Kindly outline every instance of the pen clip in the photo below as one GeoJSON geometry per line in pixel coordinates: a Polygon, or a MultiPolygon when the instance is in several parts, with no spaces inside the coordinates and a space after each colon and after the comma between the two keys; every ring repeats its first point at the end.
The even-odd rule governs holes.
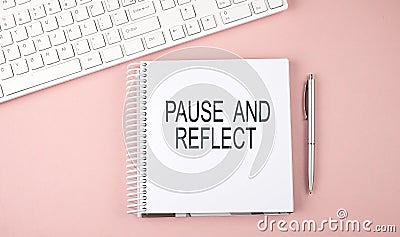
{"type": "Polygon", "coordinates": [[[308,97],[307,99],[308,95],[308,84],[309,80],[307,80],[304,87],[303,104],[303,108],[304,112],[305,120],[308,120],[308,97]]]}

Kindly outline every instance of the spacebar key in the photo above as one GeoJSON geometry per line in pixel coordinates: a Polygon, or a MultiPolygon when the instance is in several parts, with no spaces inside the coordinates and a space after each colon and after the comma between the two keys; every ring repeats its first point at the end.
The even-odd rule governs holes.
{"type": "Polygon", "coordinates": [[[14,78],[10,80],[7,80],[2,83],[4,94],[10,95],[16,93],[38,86],[47,83],[79,72],[82,70],[81,65],[79,59],[75,59],[67,62],[56,65],[42,70],[34,71],[34,73],[24,76],[14,78]]]}

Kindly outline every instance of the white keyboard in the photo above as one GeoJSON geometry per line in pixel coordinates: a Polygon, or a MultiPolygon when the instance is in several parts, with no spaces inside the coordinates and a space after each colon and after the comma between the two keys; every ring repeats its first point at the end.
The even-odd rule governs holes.
{"type": "Polygon", "coordinates": [[[286,0],[0,0],[0,103],[118,64],[185,42],[285,10],[288,6],[286,0]]]}

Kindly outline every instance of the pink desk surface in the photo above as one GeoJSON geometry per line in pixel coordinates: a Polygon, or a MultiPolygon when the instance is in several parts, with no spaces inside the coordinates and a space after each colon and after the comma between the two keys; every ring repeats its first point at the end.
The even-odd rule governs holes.
{"type": "MultiPolygon", "coordinates": [[[[295,209],[294,214],[286,217],[270,217],[270,220],[293,220],[337,218],[336,211],[340,208],[347,209],[349,219],[370,220],[375,224],[396,224],[397,233],[385,233],[381,236],[397,236],[400,231],[400,111],[400,13],[400,1],[394,0],[377,1],[357,0],[307,0],[297,1],[291,0],[286,12],[176,47],[195,46],[210,46],[224,48],[247,58],[263,58],[286,57],[290,59],[295,209]],[[310,70],[317,75],[317,149],[315,194],[308,196],[306,189],[306,123],[303,118],[302,103],[303,85],[310,70]]],[[[141,219],[125,214],[126,208],[124,145],[122,137],[121,116],[124,97],[125,73],[126,63],[118,66],[0,105],[0,237],[39,236],[76,236],[276,236],[283,233],[276,231],[259,232],[256,226],[260,217],[224,217],[149,219],[141,219]]],[[[328,236],[344,234],[327,230],[318,234],[328,236]]],[[[309,233],[289,232],[291,236],[309,236],[309,233]]],[[[167,51],[141,58],[151,60],[167,51]]],[[[372,233],[359,233],[355,236],[367,235],[376,236],[372,233]]]]}

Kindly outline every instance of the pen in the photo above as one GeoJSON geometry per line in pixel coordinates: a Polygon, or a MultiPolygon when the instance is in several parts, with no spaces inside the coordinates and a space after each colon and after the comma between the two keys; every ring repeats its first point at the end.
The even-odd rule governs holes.
{"type": "Polygon", "coordinates": [[[308,122],[308,136],[307,140],[308,156],[308,188],[310,195],[313,190],[314,181],[315,163],[315,80],[313,74],[309,74],[309,77],[305,85],[304,94],[304,108],[305,118],[308,122]]]}

